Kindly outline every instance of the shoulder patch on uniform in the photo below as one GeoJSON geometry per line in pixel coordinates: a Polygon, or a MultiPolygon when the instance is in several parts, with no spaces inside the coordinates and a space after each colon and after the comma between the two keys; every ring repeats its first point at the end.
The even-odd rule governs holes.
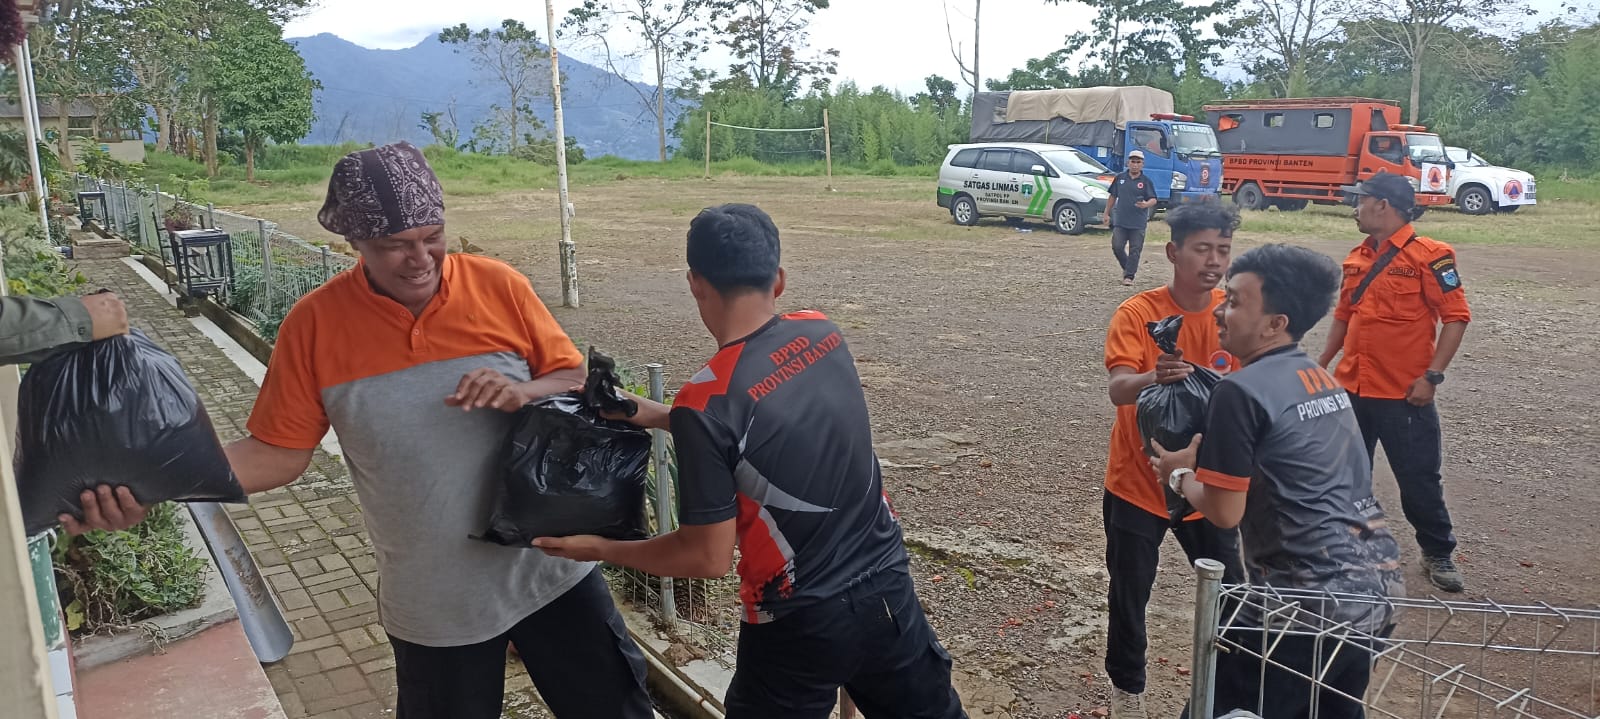
{"type": "Polygon", "coordinates": [[[1442,291],[1446,293],[1461,289],[1461,280],[1458,273],[1455,257],[1452,253],[1431,261],[1429,266],[1439,284],[1442,291]]]}

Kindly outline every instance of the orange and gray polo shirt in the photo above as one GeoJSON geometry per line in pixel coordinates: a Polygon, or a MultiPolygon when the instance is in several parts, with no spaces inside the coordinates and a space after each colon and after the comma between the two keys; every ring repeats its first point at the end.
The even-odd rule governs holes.
{"type": "Polygon", "coordinates": [[[359,264],[298,301],[285,319],[247,430],[256,438],[273,446],[313,449],[331,426],[339,437],[376,555],[380,577],[379,612],[386,631],[402,640],[429,646],[457,646],[481,642],[499,634],[570,589],[590,571],[592,565],[553,558],[535,550],[501,546],[468,538],[484,530],[499,478],[498,458],[513,415],[489,409],[466,412],[443,403],[467,372],[491,367],[517,382],[582,364],[583,358],[532,289],[527,278],[502,262],[477,256],[451,254],[444,261],[439,293],[420,317],[373,291],[359,264]]]}
{"type": "Polygon", "coordinates": [[[1405,399],[1412,384],[1424,375],[1434,357],[1439,323],[1470,322],[1471,314],[1453,248],[1445,243],[1417,235],[1409,224],[1388,238],[1371,237],[1350,252],[1343,264],[1344,278],[1334,317],[1348,324],[1343,356],[1334,376],[1351,394],[1370,399],[1405,399]],[[1359,303],[1352,305],[1352,295],[1383,253],[1391,247],[1400,248],[1386,268],[1369,284],[1359,303]]]}

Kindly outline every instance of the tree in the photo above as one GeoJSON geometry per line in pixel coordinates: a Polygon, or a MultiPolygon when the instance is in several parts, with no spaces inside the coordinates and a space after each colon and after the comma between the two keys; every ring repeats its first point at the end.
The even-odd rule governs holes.
{"type": "Polygon", "coordinates": [[[717,5],[726,18],[719,41],[733,54],[735,62],[730,68],[732,86],[745,83],[781,99],[794,99],[804,84],[819,90],[837,70],[838,51],[832,48],[813,54],[808,47],[810,18],[816,11],[829,8],[829,0],[717,0],[717,5]]]}
{"type": "Polygon", "coordinates": [[[456,104],[453,97],[444,111],[421,112],[421,122],[419,128],[429,131],[434,143],[459,150],[463,148],[460,135],[460,126],[457,119],[456,104]]]}
{"type": "Polygon", "coordinates": [[[972,24],[973,28],[972,51],[972,58],[970,66],[967,64],[962,46],[955,40],[950,23],[950,13],[948,0],[944,0],[942,4],[945,14],[947,37],[953,57],[961,73],[961,80],[971,88],[975,94],[982,88],[982,78],[980,70],[981,0],[973,0],[972,24]]]}
{"type": "Polygon", "coordinates": [[[440,31],[439,42],[459,46],[456,51],[468,53],[477,67],[493,75],[504,87],[506,94],[506,105],[496,105],[484,128],[498,128],[504,132],[491,140],[491,144],[503,140],[507,152],[521,144],[528,125],[526,119],[532,117],[529,101],[547,91],[548,52],[538,41],[536,32],[515,19],[504,19],[497,30],[484,29],[474,32],[465,23],[440,31]]]}
{"type": "Polygon", "coordinates": [[[1469,25],[1481,29],[1497,28],[1514,14],[1530,15],[1535,11],[1531,7],[1517,6],[1520,10],[1510,10],[1498,0],[1357,0],[1350,4],[1345,29],[1351,40],[1365,38],[1402,57],[1409,65],[1410,85],[1408,122],[1416,123],[1420,108],[1424,64],[1435,44],[1448,35],[1451,28],[1469,25]]]}
{"type": "Polygon", "coordinates": [[[571,9],[562,27],[572,29],[575,35],[601,47],[603,64],[609,72],[628,85],[654,113],[658,137],[659,160],[667,161],[667,131],[666,100],[669,82],[679,83],[687,78],[679,69],[710,49],[705,37],[721,13],[721,5],[714,0],[595,0],[585,0],[581,6],[571,9]],[[643,58],[653,67],[655,84],[649,91],[629,79],[620,65],[620,61],[639,60],[643,58]],[[635,43],[613,48],[612,42],[619,34],[633,38],[635,43]]]}
{"type": "Polygon", "coordinates": [[[1245,55],[1257,61],[1253,72],[1258,78],[1267,73],[1274,74],[1272,80],[1283,97],[1306,97],[1310,90],[1310,78],[1323,65],[1313,62],[1341,33],[1339,18],[1333,6],[1336,0],[1251,0],[1240,27],[1245,55]]]}
{"type": "Polygon", "coordinates": [[[313,92],[319,85],[306,70],[303,60],[296,50],[282,39],[283,29],[264,12],[252,10],[223,30],[219,37],[219,51],[213,71],[217,87],[217,102],[223,127],[242,133],[247,181],[254,182],[255,156],[268,140],[281,143],[294,142],[309,133],[313,117],[313,92]]]}
{"type": "MultiPolygon", "coordinates": [[[[1085,66],[1096,65],[1104,69],[1109,85],[1175,83],[1180,68],[1191,69],[1217,61],[1217,50],[1238,33],[1237,25],[1217,21],[1235,8],[1239,0],[1224,0],[1188,5],[1180,0],[1074,0],[1082,3],[1097,11],[1089,30],[1076,32],[1068,36],[1064,48],[1069,56],[1086,53],[1085,66]],[[1212,21],[1210,37],[1204,35],[1207,21],[1212,21]]],[[[1047,0],[1053,5],[1069,0],[1047,0]]]]}

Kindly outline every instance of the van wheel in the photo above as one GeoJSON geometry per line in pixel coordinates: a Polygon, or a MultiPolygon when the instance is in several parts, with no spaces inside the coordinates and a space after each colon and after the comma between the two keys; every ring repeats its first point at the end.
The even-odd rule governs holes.
{"type": "Polygon", "coordinates": [[[972,226],[978,223],[979,217],[974,200],[970,196],[960,195],[955,198],[951,206],[951,215],[954,222],[959,225],[966,226],[972,226]]]}
{"type": "Polygon", "coordinates": [[[1492,198],[1485,188],[1478,186],[1472,186],[1463,189],[1458,195],[1456,203],[1463,213],[1471,215],[1484,215],[1494,210],[1494,204],[1492,198]]]}
{"type": "Polygon", "coordinates": [[[1234,202],[1243,209],[1250,210],[1265,210],[1268,206],[1268,201],[1260,187],[1256,183],[1251,182],[1241,185],[1233,194],[1234,202]]]}
{"type": "Polygon", "coordinates": [[[1308,200],[1302,199],[1278,199],[1272,203],[1282,211],[1287,212],[1292,212],[1304,210],[1309,204],[1308,200]]]}
{"type": "Polygon", "coordinates": [[[1082,210],[1076,202],[1064,201],[1057,204],[1053,214],[1054,226],[1059,232],[1070,235],[1077,235],[1083,233],[1085,226],[1082,210]]]}

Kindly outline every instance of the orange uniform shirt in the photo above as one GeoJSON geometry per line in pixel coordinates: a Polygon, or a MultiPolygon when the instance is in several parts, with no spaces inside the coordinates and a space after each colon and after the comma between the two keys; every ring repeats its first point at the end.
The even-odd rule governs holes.
{"type": "Polygon", "coordinates": [[[1408,224],[1392,236],[1381,240],[1371,237],[1350,252],[1343,264],[1343,281],[1334,319],[1348,323],[1342,358],[1335,372],[1336,381],[1352,394],[1371,399],[1404,399],[1411,385],[1424,375],[1434,356],[1439,323],[1470,322],[1471,314],[1453,250],[1448,244],[1417,235],[1408,224]],[[1358,304],[1351,306],[1352,295],[1384,251],[1392,245],[1402,249],[1370,284],[1358,304]]]}
{"type": "MultiPolygon", "coordinates": [[[[1153,371],[1161,352],[1149,335],[1147,324],[1174,315],[1184,315],[1178,343],[1185,360],[1224,374],[1238,368],[1237,360],[1220,347],[1216,324],[1211,312],[1225,298],[1225,290],[1213,289],[1211,306],[1201,312],[1186,312],[1174,301],[1168,288],[1162,287],[1137,294],[1125,301],[1115,312],[1108,329],[1104,348],[1106,368],[1126,367],[1140,373],[1153,371]]],[[[1136,405],[1117,406],[1111,437],[1105,486],[1113,495],[1163,518],[1168,514],[1164,495],[1150,466],[1138,425],[1136,405]]]]}

